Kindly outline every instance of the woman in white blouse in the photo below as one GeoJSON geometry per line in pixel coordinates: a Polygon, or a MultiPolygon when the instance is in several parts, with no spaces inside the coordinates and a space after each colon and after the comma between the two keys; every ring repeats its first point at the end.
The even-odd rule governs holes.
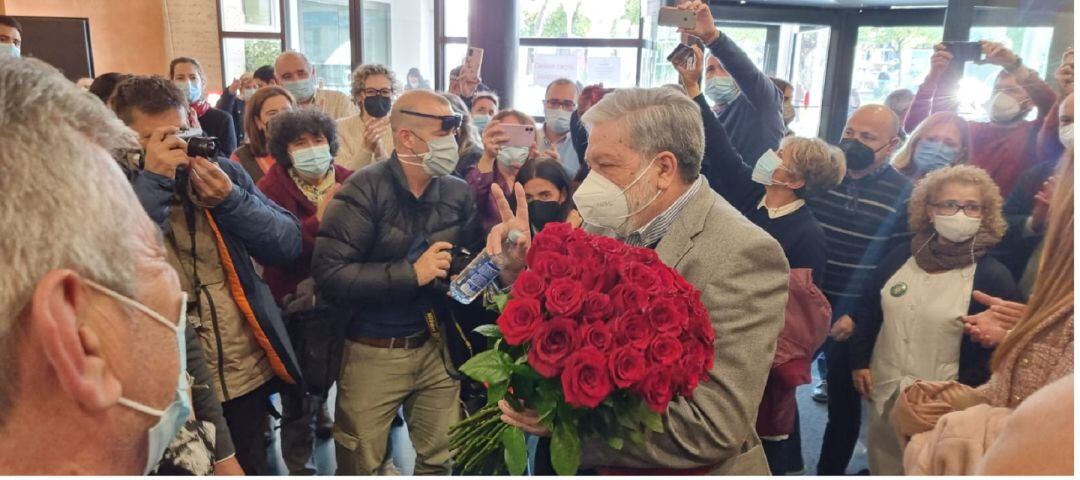
{"type": "Polygon", "coordinates": [[[985,383],[990,376],[989,365],[992,350],[982,347],[964,334],[963,317],[980,312],[987,307],[971,299],[973,292],[978,291],[1009,300],[1019,299],[1019,292],[1008,270],[987,253],[1003,236],[1006,226],[1002,214],[1002,200],[997,187],[985,171],[974,166],[954,166],[935,171],[925,176],[912,193],[909,208],[909,228],[914,235],[910,244],[898,248],[885,257],[875,271],[855,314],[856,330],[850,341],[852,374],[856,388],[868,402],[868,458],[871,475],[903,475],[902,452],[897,435],[889,421],[889,414],[899,393],[916,380],[955,380],[973,387],[985,383]]]}
{"type": "Polygon", "coordinates": [[[401,88],[393,71],[385,65],[377,64],[365,64],[356,68],[352,75],[352,94],[356,104],[360,106],[360,113],[340,120],[337,127],[341,145],[334,163],[355,171],[376,162],[389,158],[394,148],[389,119],[393,98],[399,93],[401,88]]]}

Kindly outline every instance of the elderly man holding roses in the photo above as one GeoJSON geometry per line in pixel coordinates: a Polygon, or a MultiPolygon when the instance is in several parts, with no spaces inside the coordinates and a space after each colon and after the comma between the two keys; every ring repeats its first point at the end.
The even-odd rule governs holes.
{"type": "MultiPolygon", "coordinates": [[[[781,327],[787,298],[787,265],[781,248],[768,234],[754,225],[711,189],[700,171],[704,148],[704,134],[698,105],[674,89],[663,88],[618,90],[603,99],[581,118],[592,134],[585,158],[591,170],[574,197],[588,231],[614,237],[629,245],[653,248],[661,261],[672,267],[699,291],[716,335],[709,378],[694,391],[692,398],[672,400],[663,417],[664,434],[649,433],[644,444],[626,443],[621,450],[612,449],[602,438],[584,438],[582,466],[611,474],[692,474],[696,473],[766,475],[770,472],[755,428],[755,419],[781,327]]],[[[508,245],[510,262],[501,273],[501,284],[512,285],[522,273],[531,242],[524,190],[516,184],[517,212],[513,213],[500,188],[493,187],[503,220],[489,235],[487,250],[497,255],[508,245]],[[511,230],[527,233],[509,245],[505,243],[511,230]]],[[[533,434],[548,435],[536,412],[515,410],[503,400],[503,421],[533,434]]]]}

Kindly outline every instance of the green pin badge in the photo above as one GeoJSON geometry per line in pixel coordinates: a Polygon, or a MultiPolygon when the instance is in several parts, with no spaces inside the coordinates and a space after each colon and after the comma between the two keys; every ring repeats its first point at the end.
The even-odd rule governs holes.
{"type": "Polygon", "coordinates": [[[906,294],[908,290],[908,286],[905,282],[901,282],[891,287],[890,292],[893,297],[900,297],[906,294]]]}

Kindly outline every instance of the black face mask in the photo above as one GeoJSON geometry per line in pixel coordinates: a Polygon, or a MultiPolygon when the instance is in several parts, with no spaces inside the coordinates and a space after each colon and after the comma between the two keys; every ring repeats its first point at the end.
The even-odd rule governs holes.
{"type": "Polygon", "coordinates": [[[563,210],[563,204],[555,201],[541,201],[535,200],[528,203],[528,208],[530,221],[537,231],[541,231],[547,223],[565,221],[565,216],[563,210]]]}
{"type": "Polygon", "coordinates": [[[863,170],[874,164],[876,152],[866,145],[856,139],[848,138],[841,141],[838,147],[844,152],[848,169],[853,170],[863,170]]]}
{"type": "Polygon", "coordinates": [[[391,98],[380,95],[366,96],[363,102],[364,111],[369,115],[375,118],[381,118],[386,116],[390,112],[391,106],[391,98]]]}

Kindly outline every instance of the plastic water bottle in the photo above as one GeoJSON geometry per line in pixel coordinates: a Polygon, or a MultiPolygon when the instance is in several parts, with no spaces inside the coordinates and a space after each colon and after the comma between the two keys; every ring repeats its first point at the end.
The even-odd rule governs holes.
{"type": "Polygon", "coordinates": [[[511,230],[505,242],[503,251],[500,255],[492,256],[485,250],[472,260],[468,266],[463,270],[451,284],[448,295],[463,304],[470,304],[498,277],[502,269],[509,260],[508,253],[522,235],[519,230],[511,230]]]}

